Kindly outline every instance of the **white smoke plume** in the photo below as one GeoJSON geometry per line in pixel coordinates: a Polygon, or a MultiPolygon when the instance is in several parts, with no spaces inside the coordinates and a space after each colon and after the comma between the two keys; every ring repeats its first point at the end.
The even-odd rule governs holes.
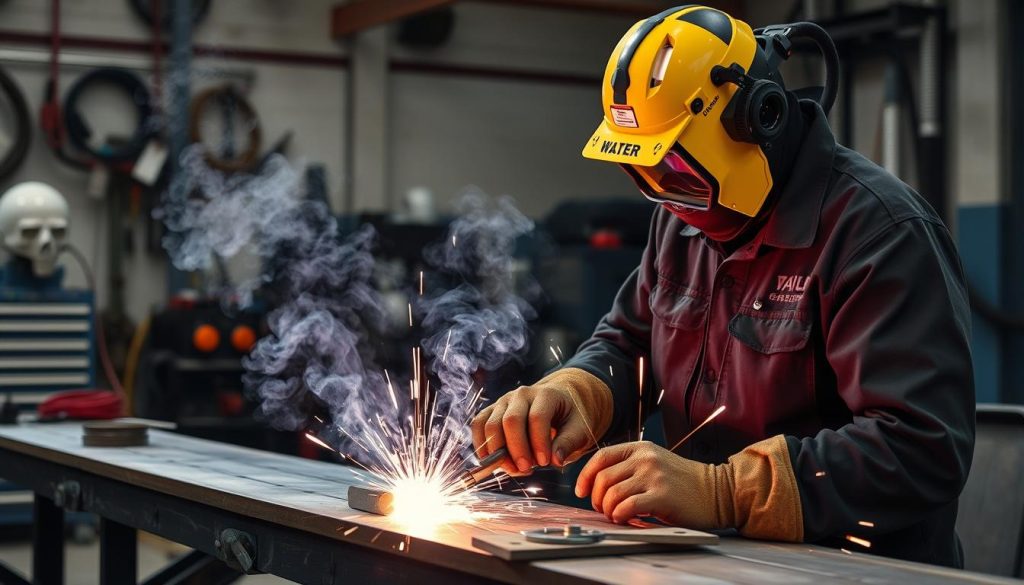
{"type": "MultiPolygon", "coordinates": [[[[341,450],[352,451],[344,436],[360,436],[367,425],[377,425],[382,416],[397,428],[405,421],[411,407],[404,401],[395,409],[384,371],[376,362],[368,340],[386,333],[385,306],[375,287],[374,230],[366,226],[342,241],[337,223],[325,204],[301,198],[301,174],[281,157],[270,158],[257,175],[228,177],[205,166],[200,150],[192,148],[183,155],[183,165],[199,195],[184,201],[166,200],[160,213],[170,232],[164,243],[176,267],[183,270],[208,269],[216,256],[229,258],[245,250],[261,257],[265,270],[256,280],[239,285],[238,297],[247,300],[258,286],[268,283],[280,302],[268,316],[269,332],[244,361],[246,389],[261,401],[259,415],[278,429],[301,430],[308,426],[314,413],[326,411],[334,425],[344,428],[345,435],[331,436],[341,450]]],[[[534,225],[506,198],[492,200],[476,192],[464,196],[446,240],[424,251],[428,265],[458,282],[453,288],[412,295],[418,321],[426,336],[422,343],[440,413],[452,413],[448,424],[469,447],[468,421],[473,412],[474,376],[494,370],[519,357],[528,348],[528,320],[535,316],[528,302],[516,294],[512,257],[516,238],[530,232],[534,225]]],[[[408,398],[395,371],[389,372],[401,398],[408,398]]]]}
{"type": "MultiPolygon", "coordinates": [[[[522,355],[528,349],[529,333],[528,321],[536,316],[530,304],[518,294],[513,268],[513,256],[517,239],[533,231],[534,223],[517,210],[511,198],[504,197],[493,200],[478,191],[468,191],[462,196],[457,209],[459,215],[451,224],[447,239],[427,249],[424,256],[431,268],[455,278],[459,285],[426,297],[418,306],[423,313],[422,325],[428,335],[421,344],[431,358],[430,367],[439,380],[442,388],[441,401],[453,403],[465,419],[471,416],[472,396],[479,386],[474,387],[476,373],[494,371],[522,355]]],[[[528,282],[517,288],[531,289],[534,283],[528,282]]]]}

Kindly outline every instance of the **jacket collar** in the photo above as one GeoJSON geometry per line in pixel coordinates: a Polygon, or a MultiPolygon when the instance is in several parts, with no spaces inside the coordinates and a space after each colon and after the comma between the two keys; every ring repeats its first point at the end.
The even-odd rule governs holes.
{"type": "Polygon", "coordinates": [[[820,220],[820,215],[830,180],[836,148],[836,142],[824,113],[816,102],[809,100],[800,100],[801,111],[807,116],[808,130],[789,178],[780,195],[774,211],[763,229],[764,236],[763,243],[772,247],[798,249],[810,247],[814,242],[820,220]]]}

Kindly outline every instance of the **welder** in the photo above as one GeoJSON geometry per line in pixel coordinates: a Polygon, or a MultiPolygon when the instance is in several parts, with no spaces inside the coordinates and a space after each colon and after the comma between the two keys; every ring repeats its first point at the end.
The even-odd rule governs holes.
{"type": "Polygon", "coordinates": [[[954,529],[958,496],[968,476],[974,441],[974,392],[969,343],[969,309],[961,265],[951,235],[934,210],[913,189],[857,153],[836,143],[826,116],[836,96],[838,59],[830,37],[816,25],[801,23],[758,29],[711,8],[685,5],[633,25],[613,51],[603,80],[603,122],[585,144],[584,157],[619,164],[656,208],[642,262],[622,286],[611,309],[571,360],[536,384],[512,391],[481,412],[473,421],[474,444],[482,456],[506,446],[509,472],[527,472],[535,466],[564,465],[601,446],[579,474],[575,491],[615,523],[640,516],[694,529],[733,529],[750,538],[816,543],[931,563],[962,567],[962,550],[954,529]],[[788,89],[778,70],[799,39],[814,41],[825,55],[826,83],[819,95],[788,89]],[[724,405],[720,416],[673,451],[637,439],[639,419],[659,407],[668,445],[673,445],[724,405]],[[639,360],[650,364],[646,391],[640,392],[639,360]]]}

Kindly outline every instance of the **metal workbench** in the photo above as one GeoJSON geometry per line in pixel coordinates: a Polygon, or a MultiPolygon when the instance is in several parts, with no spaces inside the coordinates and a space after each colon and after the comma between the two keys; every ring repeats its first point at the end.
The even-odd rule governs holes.
{"type": "MultiPolygon", "coordinates": [[[[1015,583],[994,577],[805,545],[786,545],[723,537],[720,546],[683,551],[609,557],[509,563],[471,547],[473,534],[518,531],[524,527],[571,521],[597,527],[609,527],[598,513],[532,500],[522,517],[490,526],[461,526],[429,535],[405,535],[385,518],[356,512],[347,507],[347,486],[361,482],[351,468],[258,451],[154,430],[150,431],[150,446],[125,448],[88,448],[81,445],[81,426],[76,424],[0,426],[0,475],[35,491],[34,582],[45,585],[63,581],[63,510],[85,510],[101,516],[100,584],[134,583],[136,573],[135,530],[144,530],[197,549],[146,582],[152,584],[183,583],[186,576],[206,572],[208,582],[227,583],[242,570],[271,573],[303,583],[328,584],[372,582],[391,583],[631,583],[861,583],[905,585],[909,583],[1015,583]]],[[[0,565],[0,583],[18,583],[19,576],[0,565]]],[[[512,496],[496,496],[517,504],[512,496]]]]}

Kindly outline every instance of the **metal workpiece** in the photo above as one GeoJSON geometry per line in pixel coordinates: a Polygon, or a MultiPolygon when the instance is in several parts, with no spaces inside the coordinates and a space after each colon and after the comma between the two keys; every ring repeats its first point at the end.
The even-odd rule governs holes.
{"type": "Polygon", "coordinates": [[[588,544],[599,542],[605,539],[605,533],[598,530],[588,529],[578,525],[569,524],[562,527],[546,527],[530,530],[520,531],[527,541],[545,544],[561,544],[565,545],[588,544]]]}
{"type": "Polygon", "coordinates": [[[348,499],[349,507],[353,509],[384,516],[389,515],[393,510],[394,495],[387,491],[359,486],[349,486],[348,491],[348,499]]]}

